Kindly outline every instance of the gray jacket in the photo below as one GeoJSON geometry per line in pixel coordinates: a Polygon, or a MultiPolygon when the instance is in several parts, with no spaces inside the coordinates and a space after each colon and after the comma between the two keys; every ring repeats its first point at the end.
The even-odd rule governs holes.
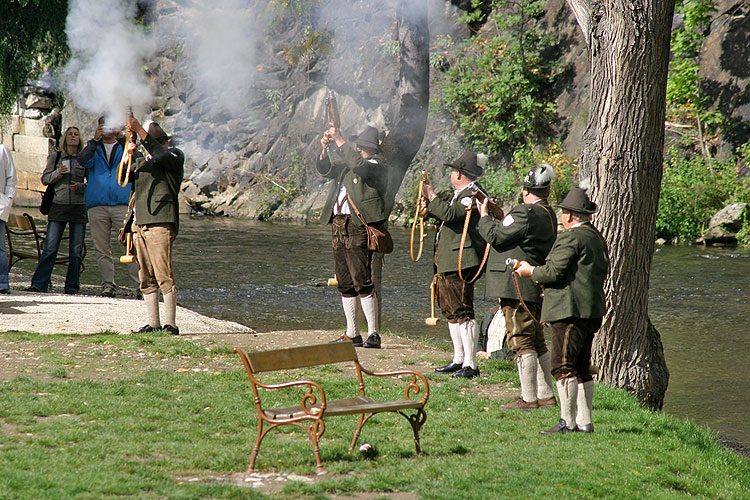
{"type": "Polygon", "coordinates": [[[69,155],[63,152],[51,152],[47,159],[47,164],[41,178],[42,185],[55,185],[55,191],[53,203],[60,205],[85,205],[86,169],[78,161],[75,155],[69,155]],[[60,167],[66,162],[70,167],[68,172],[64,174],[60,172],[60,167]],[[74,191],[70,189],[70,185],[74,182],[79,184],[78,189],[74,191]]]}

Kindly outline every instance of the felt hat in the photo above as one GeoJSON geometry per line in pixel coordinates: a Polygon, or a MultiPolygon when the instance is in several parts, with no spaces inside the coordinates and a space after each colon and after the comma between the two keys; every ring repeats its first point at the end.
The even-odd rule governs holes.
{"type": "Polygon", "coordinates": [[[561,202],[554,206],[574,212],[589,214],[595,213],[597,209],[597,205],[589,199],[586,190],[579,187],[573,187],[567,194],[561,202]]]}
{"type": "Polygon", "coordinates": [[[480,166],[480,162],[476,153],[469,151],[465,151],[458,159],[451,163],[445,163],[446,166],[456,170],[472,179],[476,179],[484,173],[484,168],[480,166]]]}
{"type": "Polygon", "coordinates": [[[157,141],[170,140],[171,136],[167,135],[166,133],[157,122],[151,121],[147,121],[144,125],[144,127],[147,131],[148,135],[150,135],[153,139],[157,141]]]}
{"type": "Polygon", "coordinates": [[[370,149],[380,151],[379,137],[379,133],[377,129],[371,126],[368,126],[357,136],[350,137],[350,141],[354,142],[360,148],[364,147],[370,149]]]}

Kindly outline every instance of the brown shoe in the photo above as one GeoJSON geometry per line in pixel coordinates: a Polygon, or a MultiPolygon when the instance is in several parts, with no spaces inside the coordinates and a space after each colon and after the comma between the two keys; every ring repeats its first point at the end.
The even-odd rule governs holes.
{"type": "Polygon", "coordinates": [[[577,425],[577,426],[574,430],[575,432],[588,433],[593,433],[594,429],[593,424],[580,424],[582,425],[577,425]]]}
{"type": "Polygon", "coordinates": [[[566,421],[561,418],[558,423],[558,424],[551,428],[551,429],[540,431],[540,434],[543,435],[557,434],[558,433],[562,434],[570,432],[574,432],[574,429],[570,429],[567,425],[566,421]]]}
{"type": "Polygon", "coordinates": [[[505,410],[523,410],[525,411],[533,409],[537,409],[539,406],[537,401],[531,402],[526,402],[520,397],[512,403],[500,406],[500,409],[505,410]]]}
{"type": "Polygon", "coordinates": [[[552,407],[557,406],[557,402],[555,397],[553,395],[552,397],[544,399],[538,399],[537,402],[539,408],[548,407],[552,407]]]}

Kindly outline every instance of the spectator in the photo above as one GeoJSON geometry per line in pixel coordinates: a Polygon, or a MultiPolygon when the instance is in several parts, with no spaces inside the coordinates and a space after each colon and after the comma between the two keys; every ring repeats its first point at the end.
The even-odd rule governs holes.
{"type": "Polygon", "coordinates": [[[5,240],[6,233],[5,228],[13,202],[16,191],[17,177],[16,171],[12,157],[9,151],[5,145],[0,144],[0,293],[5,294],[10,293],[8,275],[9,271],[5,240]]]}
{"type": "Polygon", "coordinates": [[[78,127],[68,127],[63,135],[62,144],[59,150],[50,154],[47,160],[47,164],[42,176],[42,184],[47,185],[54,185],[54,197],[49,214],[44,249],[27,291],[40,292],[48,292],[52,273],[65,225],[69,225],[69,261],[64,288],[65,294],[77,294],[80,287],[80,275],[87,216],[85,205],[85,168],[77,161],[77,155],[81,150],[80,133],[78,127]]]}
{"type": "MultiPolygon", "coordinates": [[[[126,215],[131,189],[129,185],[122,187],[118,184],[117,171],[123,155],[124,139],[117,128],[104,129],[103,119],[100,119],[93,138],[78,156],[79,161],[87,170],[88,185],[86,204],[93,243],[102,284],[102,296],[113,297],[117,289],[115,278],[115,268],[112,253],[112,229],[119,230],[126,215]]],[[[140,283],[138,276],[138,265],[135,261],[128,265],[128,272],[137,288],[140,283]]]]}

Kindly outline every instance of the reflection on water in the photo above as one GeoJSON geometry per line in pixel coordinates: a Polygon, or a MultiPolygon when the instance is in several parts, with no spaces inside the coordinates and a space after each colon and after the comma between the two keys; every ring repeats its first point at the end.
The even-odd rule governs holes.
{"type": "MultiPolygon", "coordinates": [[[[745,365],[750,345],[750,334],[746,321],[750,299],[750,253],[742,250],[668,247],[659,249],[655,255],[651,283],[650,315],[662,337],[671,377],[665,403],[665,411],[709,425],[724,436],[750,446],[750,371],[745,365]]],[[[204,314],[245,324],[262,331],[289,329],[343,329],[345,324],[337,290],[324,285],[333,273],[329,231],[325,225],[299,226],[217,218],[184,218],[175,249],[175,270],[181,304],[204,314]]],[[[386,258],[383,292],[383,327],[392,331],[447,339],[446,327],[426,327],[423,320],[429,315],[429,284],[432,273],[431,254],[434,231],[430,231],[423,258],[417,264],[410,261],[408,249],[408,231],[395,227],[393,234],[397,250],[386,258]]],[[[493,306],[493,301],[476,300],[477,316],[493,306]]],[[[90,277],[86,282],[96,282],[95,262],[87,258],[90,277]]],[[[118,282],[126,283],[125,266],[118,266],[118,282]]],[[[483,293],[484,285],[481,279],[477,286],[478,296],[483,293]]]]}

